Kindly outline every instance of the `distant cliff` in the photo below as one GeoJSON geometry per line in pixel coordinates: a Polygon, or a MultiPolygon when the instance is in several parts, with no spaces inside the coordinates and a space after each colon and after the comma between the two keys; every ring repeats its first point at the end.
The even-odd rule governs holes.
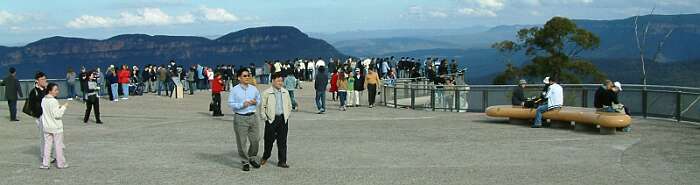
{"type": "Polygon", "coordinates": [[[311,58],[324,57],[339,57],[344,56],[332,46],[323,40],[311,38],[306,34],[294,27],[276,26],[268,27],[250,28],[228,34],[214,40],[202,37],[182,36],[174,36],[134,34],[119,35],[105,40],[59,37],[45,38],[22,47],[0,47],[0,69],[4,72],[6,68],[13,66],[27,70],[58,70],[65,72],[67,65],[76,68],[81,65],[91,67],[124,64],[134,65],[155,64],[162,64],[173,58],[182,64],[223,64],[246,65],[253,63],[259,64],[265,60],[276,59],[291,59],[299,57],[311,58]]]}

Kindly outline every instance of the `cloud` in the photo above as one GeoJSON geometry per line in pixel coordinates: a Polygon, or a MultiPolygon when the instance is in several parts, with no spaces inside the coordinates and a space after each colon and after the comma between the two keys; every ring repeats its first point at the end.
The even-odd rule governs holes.
{"type": "Polygon", "coordinates": [[[18,23],[23,21],[25,18],[24,16],[18,15],[2,10],[1,12],[0,10],[0,25],[6,25],[18,23]]]}
{"type": "Polygon", "coordinates": [[[68,22],[66,26],[70,28],[102,28],[117,27],[140,26],[157,26],[177,24],[182,24],[193,23],[194,19],[191,14],[187,14],[173,17],[157,8],[144,8],[136,11],[136,13],[127,12],[123,12],[116,18],[87,15],[83,15],[68,22]]]}
{"type": "Polygon", "coordinates": [[[406,12],[406,13],[400,15],[401,18],[409,18],[413,19],[424,20],[427,18],[446,18],[450,16],[450,14],[444,11],[436,9],[428,9],[424,8],[421,6],[410,6],[406,12]]]}
{"type": "Polygon", "coordinates": [[[210,8],[203,6],[196,11],[195,10],[196,15],[189,12],[179,15],[172,16],[157,8],[146,8],[138,9],[135,13],[131,12],[122,12],[116,17],[108,17],[89,15],[83,15],[72,20],[65,24],[67,27],[76,29],[91,28],[129,27],[132,26],[158,26],[195,23],[199,20],[203,21],[220,22],[234,22],[239,20],[238,17],[224,9],[220,8],[210,8]]]}
{"type": "Polygon", "coordinates": [[[224,9],[220,8],[209,8],[205,6],[201,6],[203,7],[200,7],[200,11],[203,15],[204,19],[208,21],[221,22],[234,22],[239,20],[239,18],[233,14],[224,9]]]}
{"type": "Polygon", "coordinates": [[[462,15],[482,17],[494,17],[498,16],[497,12],[503,9],[506,5],[505,0],[463,0],[463,8],[458,9],[458,13],[462,15]]]}

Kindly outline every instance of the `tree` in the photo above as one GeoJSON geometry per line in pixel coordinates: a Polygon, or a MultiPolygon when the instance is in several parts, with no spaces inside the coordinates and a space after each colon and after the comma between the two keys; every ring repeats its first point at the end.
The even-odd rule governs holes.
{"type": "MultiPolygon", "coordinates": [[[[637,48],[639,50],[641,62],[642,72],[642,77],[643,89],[646,90],[647,88],[647,77],[645,59],[645,55],[644,48],[646,48],[646,40],[647,36],[651,23],[649,22],[646,24],[640,40],[638,19],[639,21],[639,15],[636,15],[634,21],[634,30],[637,48]]],[[[666,40],[670,37],[673,32],[675,28],[671,28],[665,35],[663,39],[659,41],[656,51],[653,58],[652,57],[652,62],[656,63],[666,40]]],[[[652,9],[649,15],[653,15],[655,8],[652,9]]]]}
{"type": "MultiPolygon", "coordinates": [[[[605,76],[593,64],[586,60],[577,57],[584,51],[590,51],[599,47],[600,39],[594,34],[584,29],[580,28],[572,21],[563,17],[554,17],[548,21],[543,27],[536,27],[521,29],[517,34],[517,42],[513,42],[517,45],[516,50],[525,49],[525,55],[531,58],[532,62],[522,67],[519,72],[522,76],[539,77],[549,76],[558,77],[562,82],[573,83],[581,83],[581,76],[591,79],[602,80],[605,76]]],[[[503,41],[502,43],[512,42],[513,41],[503,41]]]]}
{"type": "Polygon", "coordinates": [[[520,69],[519,69],[513,65],[513,55],[520,50],[520,46],[514,42],[506,40],[500,42],[494,43],[491,47],[498,50],[499,52],[503,54],[504,58],[505,68],[504,72],[500,74],[493,80],[493,84],[500,85],[504,85],[519,79],[521,78],[520,69]]]}

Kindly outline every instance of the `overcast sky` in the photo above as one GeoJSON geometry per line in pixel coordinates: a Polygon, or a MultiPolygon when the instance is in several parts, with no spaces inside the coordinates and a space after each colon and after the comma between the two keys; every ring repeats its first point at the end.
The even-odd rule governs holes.
{"type": "Polygon", "coordinates": [[[16,46],[52,36],[65,36],[103,39],[120,34],[129,33],[208,36],[221,35],[249,27],[276,25],[296,26],[305,32],[331,33],[341,31],[410,28],[459,28],[471,26],[490,26],[516,24],[541,24],[553,16],[563,16],[575,19],[619,19],[646,13],[655,6],[657,14],[681,14],[700,13],[700,0],[202,0],[198,1],[174,0],[0,0],[0,45],[16,46]]]}

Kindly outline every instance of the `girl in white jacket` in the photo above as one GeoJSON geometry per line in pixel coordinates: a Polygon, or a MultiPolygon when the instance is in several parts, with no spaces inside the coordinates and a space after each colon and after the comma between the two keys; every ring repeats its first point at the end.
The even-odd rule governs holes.
{"type": "Polygon", "coordinates": [[[55,146],[57,167],[60,169],[67,168],[68,166],[65,161],[63,153],[63,128],[62,117],[68,104],[60,105],[58,101],[55,97],[59,95],[59,89],[57,84],[53,83],[49,83],[47,87],[48,94],[43,99],[41,105],[43,113],[40,119],[43,124],[43,136],[45,140],[44,151],[45,154],[40,167],[42,169],[49,169],[51,148],[55,146]]]}

